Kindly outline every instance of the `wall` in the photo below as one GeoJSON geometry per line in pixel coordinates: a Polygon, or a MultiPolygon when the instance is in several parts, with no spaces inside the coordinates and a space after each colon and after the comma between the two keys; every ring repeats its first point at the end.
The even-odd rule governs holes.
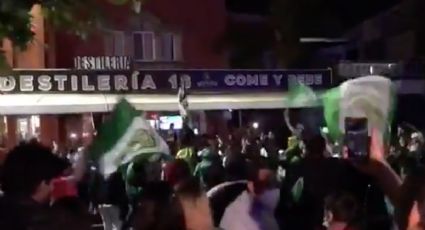
{"type": "MultiPolygon", "coordinates": [[[[45,33],[45,25],[40,6],[35,4],[30,13],[33,18],[32,25],[33,23],[33,30],[35,34],[34,39],[31,43],[29,43],[25,51],[14,50],[13,45],[10,41],[5,41],[4,45],[6,58],[10,66],[14,68],[33,69],[41,69],[46,67],[46,53],[45,46],[46,42],[45,33]]],[[[48,146],[51,146],[52,141],[58,141],[59,137],[59,132],[58,128],[59,124],[57,116],[49,116],[45,115],[40,117],[40,131],[41,135],[40,138],[42,143],[48,146]]],[[[9,149],[14,147],[17,143],[17,118],[19,115],[7,116],[7,148],[9,149]]]]}
{"type": "MultiPolygon", "coordinates": [[[[178,65],[178,67],[187,68],[225,68],[227,64],[225,55],[216,48],[225,31],[226,23],[226,12],[224,0],[180,0],[177,5],[174,0],[157,0],[153,1],[147,1],[142,9],[157,17],[164,26],[182,31],[182,41],[183,63],[178,65]]],[[[73,35],[58,31],[54,40],[56,52],[56,67],[61,68],[69,68],[73,66],[73,57],[78,56],[100,56],[105,54],[104,45],[101,31],[95,31],[85,42],[73,35]]],[[[104,5],[99,8],[106,11],[108,27],[120,30],[129,30],[132,24],[136,23],[132,20],[141,20],[142,17],[138,17],[128,7],[104,5]]]]}

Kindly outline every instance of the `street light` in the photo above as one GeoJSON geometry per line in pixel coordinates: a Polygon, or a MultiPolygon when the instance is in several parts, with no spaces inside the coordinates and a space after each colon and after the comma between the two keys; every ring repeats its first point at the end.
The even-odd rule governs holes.
{"type": "Polygon", "coordinates": [[[258,129],[259,127],[259,123],[258,122],[254,122],[253,121],[252,126],[254,129],[258,129]]]}

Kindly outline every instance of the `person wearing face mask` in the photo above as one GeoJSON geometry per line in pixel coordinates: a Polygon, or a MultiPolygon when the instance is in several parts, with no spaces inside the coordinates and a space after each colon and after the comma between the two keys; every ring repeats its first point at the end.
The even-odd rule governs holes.
{"type": "Polygon", "coordinates": [[[280,198],[280,191],[277,184],[275,176],[275,169],[271,167],[266,158],[259,158],[256,162],[247,162],[247,181],[239,181],[218,185],[207,193],[212,207],[215,226],[228,230],[278,230],[279,228],[274,213],[280,198]]]}

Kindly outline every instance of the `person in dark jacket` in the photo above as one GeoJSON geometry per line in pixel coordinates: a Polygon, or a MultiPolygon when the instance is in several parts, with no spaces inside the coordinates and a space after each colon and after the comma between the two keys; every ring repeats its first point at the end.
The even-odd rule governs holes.
{"type": "Polygon", "coordinates": [[[335,191],[347,191],[363,204],[361,208],[365,210],[365,219],[366,229],[388,229],[389,219],[385,204],[383,193],[376,183],[373,178],[360,172],[349,161],[335,158],[324,158],[323,153],[325,150],[325,141],[320,135],[305,141],[306,145],[306,157],[301,160],[300,164],[290,169],[294,172],[287,172],[292,177],[287,177],[282,185],[280,198],[282,198],[276,212],[277,218],[281,229],[286,230],[309,230],[316,229],[322,225],[323,217],[323,210],[325,197],[335,191]],[[292,191],[296,183],[301,178],[303,182],[303,186],[300,199],[294,199],[292,191]]]}
{"type": "Polygon", "coordinates": [[[58,229],[59,223],[55,222],[57,219],[54,214],[46,204],[50,201],[53,179],[61,175],[66,168],[66,164],[62,160],[51,153],[50,149],[34,142],[20,144],[9,152],[4,164],[1,180],[1,184],[4,195],[0,200],[0,229],[15,230],[49,230],[58,229]]]}

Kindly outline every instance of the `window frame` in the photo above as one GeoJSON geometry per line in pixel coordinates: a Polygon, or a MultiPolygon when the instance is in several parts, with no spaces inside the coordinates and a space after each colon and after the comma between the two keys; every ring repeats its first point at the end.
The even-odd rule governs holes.
{"type": "Polygon", "coordinates": [[[133,55],[134,61],[141,62],[153,62],[157,60],[156,53],[156,44],[155,33],[152,31],[133,31],[132,33],[133,51],[133,55]],[[145,39],[144,35],[145,35],[148,34],[152,36],[152,57],[151,59],[147,59],[145,56],[145,39]],[[135,35],[137,35],[141,36],[142,40],[143,53],[142,51],[143,56],[144,57],[140,58],[136,56],[136,52],[135,43],[136,43],[135,39],[135,35]]]}

